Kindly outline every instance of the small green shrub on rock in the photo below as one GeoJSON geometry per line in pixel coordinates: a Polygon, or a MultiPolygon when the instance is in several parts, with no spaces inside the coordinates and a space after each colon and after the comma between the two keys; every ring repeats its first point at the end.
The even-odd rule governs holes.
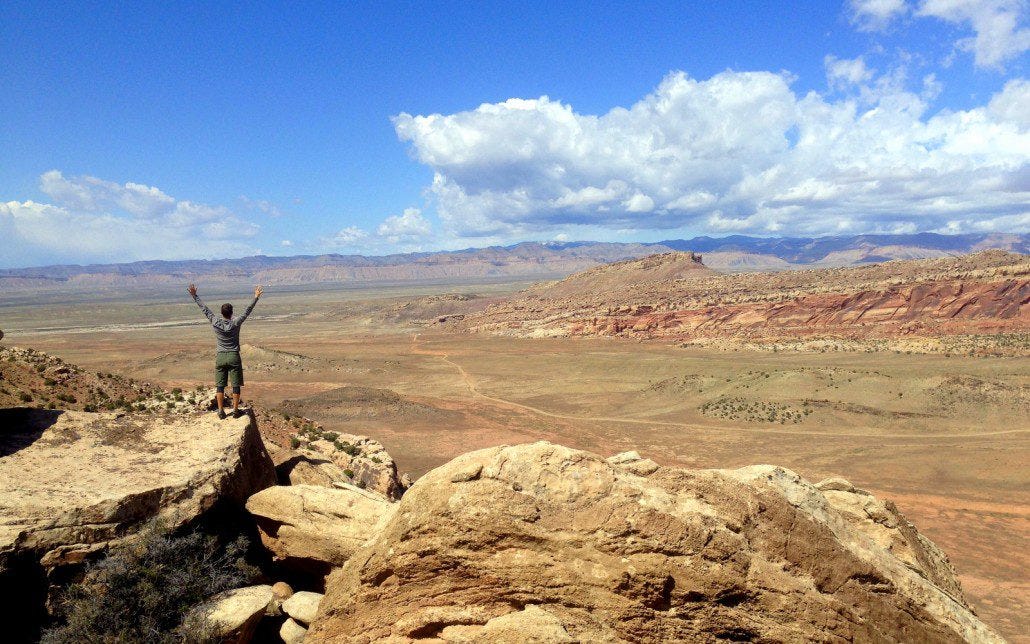
{"type": "Polygon", "coordinates": [[[360,453],[360,449],[356,446],[346,441],[338,442],[336,444],[337,449],[347,454],[347,455],[354,456],[360,453]]]}

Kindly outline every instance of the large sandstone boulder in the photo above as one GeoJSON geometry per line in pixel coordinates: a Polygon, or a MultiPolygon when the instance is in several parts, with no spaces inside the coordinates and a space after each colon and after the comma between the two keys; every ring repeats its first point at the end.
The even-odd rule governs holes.
{"type": "Polygon", "coordinates": [[[247,510],[255,517],[262,542],[278,562],[306,573],[327,574],[331,568],[343,565],[383,524],[397,507],[384,496],[346,484],[339,488],[302,484],[298,485],[268,487],[249,498],[246,503],[247,510]]]}
{"type": "Polygon", "coordinates": [[[74,564],[128,535],[153,518],[175,528],[193,520],[222,500],[241,504],[256,491],[275,483],[275,471],[251,418],[218,420],[214,415],[186,417],[176,416],[126,415],[22,409],[5,417],[16,421],[0,430],[0,553],[0,574],[8,574],[15,561],[23,569],[27,558],[39,563],[48,571],[65,564],[74,564]]]}
{"type": "Polygon", "coordinates": [[[738,470],[690,470],[662,467],[630,453],[609,459],[543,442],[474,451],[426,474],[411,487],[381,531],[328,579],[326,594],[309,634],[309,640],[352,642],[433,640],[455,642],[583,641],[797,641],[994,642],[1002,640],[968,608],[946,560],[895,511],[856,514],[857,497],[834,498],[786,469],[760,465],[738,470]]]}

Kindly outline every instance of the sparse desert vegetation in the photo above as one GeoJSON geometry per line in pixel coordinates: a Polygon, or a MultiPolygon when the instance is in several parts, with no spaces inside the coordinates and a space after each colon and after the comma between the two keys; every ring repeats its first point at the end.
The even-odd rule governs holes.
{"type": "Polygon", "coordinates": [[[808,414],[812,413],[812,408],[806,403],[800,408],[784,404],[750,400],[740,397],[721,397],[715,400],[704,403],[699,408],[703,415],[730,420],[740,420],[748,422],[791,424],[801,423],[808,414]]]}
{"type": "Polygon", "coordinates": [[[219,640],[199,622],[189,620],[190,609],[218,592],[239,587],[255,577],[259,570],[244,560],[249,543],[244,535],[228,543],[221,543],[217,537],[196,530],[180,534],[155,522],[142,530],[138,539],[117,548],[89,567],[83,580],[65,588],[57,600],[59,625],[44,631],[41,644],[79,644],[83,642],[151,642],[155,643],[214,642],[219,640]]]}

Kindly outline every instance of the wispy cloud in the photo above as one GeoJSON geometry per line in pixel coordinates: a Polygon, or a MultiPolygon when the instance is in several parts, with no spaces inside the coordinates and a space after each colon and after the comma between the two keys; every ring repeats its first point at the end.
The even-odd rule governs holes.
{"type": "Polygon", "coordinates": [[[862,31],[881,31],[891,26],[900,18],[907,16],[917,19],[934,18],[971,31],[972,35],[961,38],[954,45],[961,51],[971,52],[978,67],[1000,70],[1008,62],[1030,50],[1030,30],[1027,26],[1027,14],[1028,6],[1026,0],[924,0],[910,4],[904,0],[850,0],[849,7],[853,23],[862,31]]]}
{"type": "Polygon", "coordinates": [[[354,247],[357,243],[369,238],[368,232],[355,226],[349,226],[340,230],[325,242],[329,246],[348,248],[354,247]]]}
{"type": "Polygon", "coordinates": [[[281,217],[286,214],[278,205],[271,201],[260,199],[252,199],[242,194],[238,200],[243,209],[258,212],[273,217],[281,217]]]}
{"type": "Polygon", "coordinates": [[[893,20],[908,13],[908,7],[905,0],[850,0],[849,5],[853,23],[861,30],[868,31],[876,31],[885,29],[893,20]]]}
{"type": "Polygon", "coordinates": [[[226,207],[176,199],[158,188],[131,182],[122,184],[90,176],[66,177],[58,169],[41,174],[39,188],[54,202],[16,201],[0,202],[0,226],[5,242],[0,253],[0,261],[6,265],[69,262],[95,262],[198,257],[223,257],[257,252],[251,240],[259,230],[258,225],[243,220],[226,207]]]}
{"type": "Polygon", "coordinates": [[[1001,69],[1005,63],[1030,50],[1030,30],[1027,26],[1027,3],[1023,0],[924,0],[916,12],[917,16],[937,18],[956,25],[968,27],[973,31],[973,35],[959,40],[955,45],[961,50],[972,52],[976,66],[987,68],[1001,69]]]}

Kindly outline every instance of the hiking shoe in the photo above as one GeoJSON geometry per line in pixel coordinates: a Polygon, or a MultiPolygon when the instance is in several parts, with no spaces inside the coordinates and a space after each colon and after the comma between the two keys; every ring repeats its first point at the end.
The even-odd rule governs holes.
{"type": "Polygon", "coordinates": [[[217,414],[219,419],[223,421],[226,417],[226,413],[223,409],[219,409],[217,414]]]}
{"type": "Polygon", "coordinates": [[[239,410],[238,408],[233,410],[232,416],[237,419],[242,417],[243,415],[244,417],[244,413],[240,408],[239,410]]]}

